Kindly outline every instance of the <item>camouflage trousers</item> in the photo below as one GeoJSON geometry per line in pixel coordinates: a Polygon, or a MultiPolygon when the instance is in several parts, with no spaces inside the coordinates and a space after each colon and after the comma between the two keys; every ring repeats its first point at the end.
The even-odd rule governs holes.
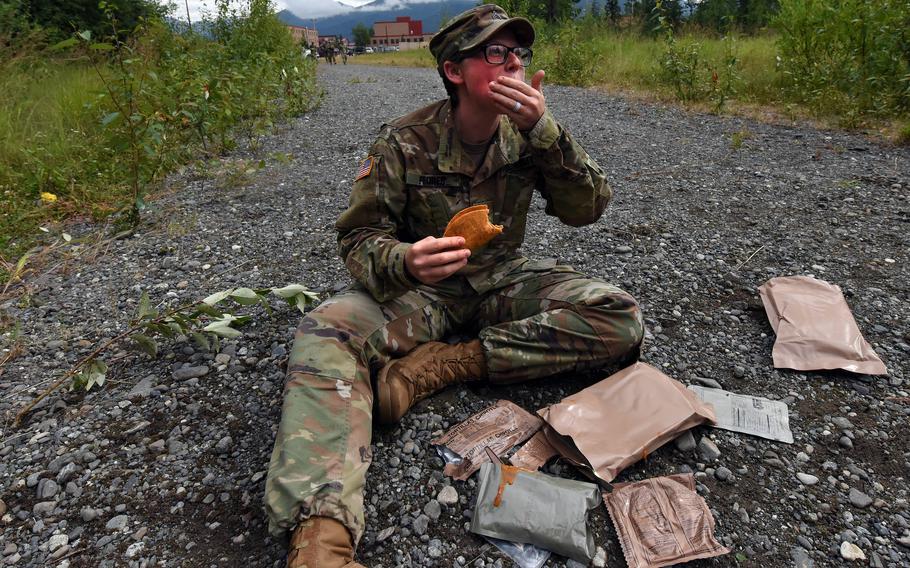
{"type": "Polygon", "coordinates": [[[422,343],[442,339],[454,333],[476,333],[482,341],[491,382],[504,383],[537,378],[568,371],[595,369],[629,355],[642,341],[643,325],[638,305],[630,295],[604,281],[588,278],[564,265],[541,270],[519,269],[509,274],[488,293],[451,296],[425,286],[381,304],[358,286],[332,297],[306,315],[298,327],[289,364],[280,424],[268,471],[265,504],[272,534],[281,538],[300,521],[312,515],[333,517],[347,526],[358,543],[364,531],[363,490],[371,456],[373,397],[372,379],[388,361],[403,356],[422,343]]]}

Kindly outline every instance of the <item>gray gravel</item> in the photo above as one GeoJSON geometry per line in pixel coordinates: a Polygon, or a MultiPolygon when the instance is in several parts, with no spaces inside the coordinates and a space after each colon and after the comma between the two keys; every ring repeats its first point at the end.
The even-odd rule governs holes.
{"type": "MultiPolygon", "coordinates": [[[[795,443],[789,445],[708,428],[664,447],[620,475],[623,481],[690,470],[715,516],[717,535],[734,553],[694,565],[737,566],[849,566],[839,552],[844,541],[858,545],[872,566],[910,566],[908,355],[910,351],[908,243],[910,152],[847,134],[697,114],[574,88],[545,87],[552,110],[609,173],[617,195],[606,215],[593,226],[574,230],[544,216],[542,202],[532,209],[525,254],[541,258],[551,256],[623,286],[642,302],[649,332],[643,359],[685,383],[711,385],[788,402],[795,443]],[[770,364],[773,336],[755,289],[772,276],[810,274],[842,286],[862,331],[891,370],[889,378],[777,370],[770,364]]],[[[113,364],[104,389],[50,396],[19,431],[4,426],[0,440],[0,563],[16,566],[281,566],[285,545],[268,538],[261,504],[265,473],[278,419],[285,363],[298,313],[278,305],[273,316],[258,314],[240,339],[224,342],[219,353],[200,352],[187,341],[165,346],[155,361],[132,356],[113,364]]],[[[159,305],[177,305],[232,286],[278,286],[297,281],[328,294],[350,281],[335,253],[333,221],[344,208],[352,177],[380,123],[443,95],[434,71],[352,66],[321,67],[325,105],[248,148],[226,157],[206,175],[194,168],[171,178],[139,235],[90,250],[73,249],[30,281],[30,301],[10,300],[1,306],[7,321],[18,321],[28,349],[0,374],[0,410],[7,418],[101,339],[123,329],[143,290],[159,305]],[[233,176],[262,159],[264,170],[233,176]]],[[[396,427],[376,430],[366,498],[369,525],[358,558],[368,566],[508,566],[510,561],[465,529],[476,493],[475,481],[453,482],[441,474],[442,464],[429,443],[434,436],[501,396],[533,410],[586,386],[594,377],[559,377],[530,386],[455,388],[422,403],[396,427]]],[[[593,519],[599,565],[624,566],[615,533],[601,507],[593,519]]],[[[551,473],[574,476],[570,467],[554,463],[551,473]]],[[[93,227],[72,226],[77,239],[93,227]]],[[[547,566],[566,566],[556,556],[547,566]]]]}

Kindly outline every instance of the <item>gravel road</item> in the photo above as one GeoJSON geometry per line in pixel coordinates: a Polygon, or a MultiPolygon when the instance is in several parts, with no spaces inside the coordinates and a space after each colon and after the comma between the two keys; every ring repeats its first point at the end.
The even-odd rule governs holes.
{"type": "MultiPolygon", "coordinates": [[[[669,444],[619,476],[624,481],[692,470],[717,522],[717,537],[734,552],[695,566],[910,566],[910,448],[910,306],[910,152],[847,134],[699,114],[575,88],[544,87],[553,112],[607,171],[617,196],[601,221],[575,229],[544,216],[542,202],[533,207],[524,254],[539,258],[552,257],[620,285],[640,299],[650,331],[643,359],[684,383],[719,384],[729,390],[787,402],[795,443],[790,445],[709,428],[696,428],[692,439],[669,444]],[[757,297],[757,287],[773,276],[809,274],[841,286],[864,335],[890,369],[888,378],[774,369],[770,358],[773,334],[757,297]],[[868,560],[857,564],[841,559],[843,541],[858,545],[868,560]],[[720,455],[705,456],[692,446],[712,440],[720,455]]],[[[96,344],[125,328],[143,290],[159,305],[178,305],[232,286],[268,287],[297,282],[330,294],[350,281],[335,252],[333,221],[344,208],[355,170],[381,123],[444,95],[439,79],[432,70],[321,65],[324,105],[261,141],[256,150],[242,149],[201,171],[191,170],[172,177],[138,235],[97,246],[64,247],[43,273],[29,279],[30,295],[3,302],[4,322],[18,325],[27,351],[0,369],[0,411],[5,417],[0,440],[0,564],[26,566],[281,566],[285,545],[268,538],[262,506],[264,476],[279,416],[284,364],[299,314],[286,307],[257,315],[239,339],[224,342],[218,354],[196,350],[189,341],[165,345],[155,361],[133,355],[112,364],[107,385],[88,394],[62,392],[46,400],[20,430],[8,426],[13,413],[96,344]],[[245,173],[262,159],[265,168],[245,173]]],[[[500,397],[534,410],[576,391],[597,377],[563,377],[507,388],[475,387],[449,390],[421,404],[397,427],[377,430],[368,485],[368,529],[357,557],[370,568],[401,566],[509,566],[511,562],[465,529],[476,490],[474,481],[451,482],[428,440],[500,397]]],[[[593,521],[601,566],[625,566],[615,533],[601,507],[593,521]]],[[[92,226],[68,227],[78,241],[92,226]]],[[[557,464],[547,470],[571,476],[570,468],[557,464]]],[[[565,559],[552,558],[546,566],[566,566],[565,559]]]]}

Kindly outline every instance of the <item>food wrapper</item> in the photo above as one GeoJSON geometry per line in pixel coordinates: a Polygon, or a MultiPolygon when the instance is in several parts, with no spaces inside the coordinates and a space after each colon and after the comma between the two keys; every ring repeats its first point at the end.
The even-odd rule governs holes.
{"type": "Polygon", "coordinates": [[[513,447],[531,437],[542,426],[542,420],[511,402],[506,400],[498,400],[495,404],[470,417],[431,442],[438,446],[442,454],[450,456],[454,453],[458,458],[449,460],[444,469],[445,474],[459,480],[465,480],[480,468],[481,464],[488,460],[483,448],[488,447],[498,456],[502,456],[513,447]]]}
{"type": "Polygon", "coordinates": [[[887,375],[887,368],[862,335],[839,287],[820,280],[804,276],[772,278],[758,289],[776,339],[772,352],[774,367],[807,371],[816,370],[842,369],[860,374],[887,375]]]}
{"type": "Polygon", "coordinates": [[[587,514],[601,503],[599,487],[590,483],[560,478],[503,464],[497,460],[496,464],[488,461],[481,466],[477,501],[471,525],[471,531],[481,535],[521,543],[529,543],[562,555],[587,565],[595,554],[593,534],[587,523],[587,514]]]}
{"type": "Polygon", "coordinates": [[[546,423],[544,429],[548,442],[566,459],[582,469],[606,482],[610,482],[625,468],[648,455],[668,441],[673,440],[683,431],[705,422],[716,422],[713,406],[703,402],[682,384],[670,378],[653,367],[639,362],[620,371],[609,377],[538,412],[546,423]]]}
{"type": "Polygon", "coordinates": [[[558,454],[557,450],[549,443],[543,431],[538,431],[514,454],[509,459],[510,463],[514,466],[533,471],[537,470],[553,457],[558,454]]]}
{"type": "Polygon", "coordinates": [[[729,549],[721,545],[714,537],[714,520],[704,500],[696,492],[693,474],[678,474],[630,483],[616,483],[612,492],[604,494],[604,500],[615,527],[629,568],[655,568],[729,553],[729,549]]]}
{"type": "Polygon", "coordinates": [[[475,205],[462,210],[455,214],[450,220],[444,232],[444,237],[460,236],[465,238],[465,247],[471,250],[472,252],[484,246],[496,236],[502,233],[503,229],[502,225],[492,225],[489,220],[489,209],[487,205],[475,205]]]}

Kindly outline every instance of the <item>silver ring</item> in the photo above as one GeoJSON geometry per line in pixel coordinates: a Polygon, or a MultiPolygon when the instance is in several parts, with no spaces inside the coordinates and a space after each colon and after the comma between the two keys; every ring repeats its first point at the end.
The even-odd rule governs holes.
{"type": "Polygon", "coordinates": [[[515,103],[512,109],[512,111],[516,113],[521,109],[522,105],[522,103],[518,101],[515,101],[515,103]]]}

